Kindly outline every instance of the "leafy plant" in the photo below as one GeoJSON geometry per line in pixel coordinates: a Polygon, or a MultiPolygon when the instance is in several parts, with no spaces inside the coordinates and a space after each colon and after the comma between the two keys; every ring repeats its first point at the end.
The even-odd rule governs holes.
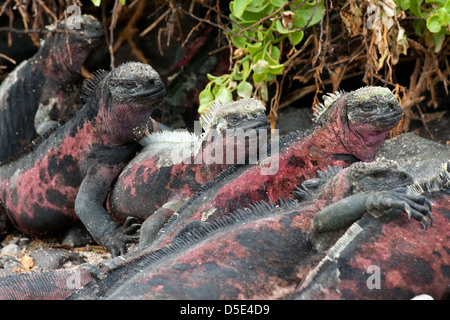
{"type": "Polygon", "coordinates": [[[434,51],[437,52],[441,49],[445,36],[450,34],[450,0],[396,0],[397,3],[403,11],[409,11],[409,13],[418,18],[413,23],[413,27],[417,35],[427,38],[433,42],[434,46],[434,51]]]}
{"type": "Polygon", "coordinates": [[[233,95],[243,98],[254,96],[266,101],[268,100],[268,83],[283,72],[282,52],[283,46],[287,40],[294,47],[302,41],[305,29],[317,23],[321,20],[324,7],[324,0],[302,0],[286,2],[282,0],[236,0],[230,2],[230,18],[232,22],[231,30],[227,35],[235,49],[233,53],[234,64],[231,73],[219,76],[207,75],[209,82],[199,96],[199,112],[201,113],[214,101],[219,101],[223,103],[227,103],[233,100],[233,95]]]}
{"type": "MultiPolygon", "coordinates": [[[[98,7],[99,5],[100,7],[101,1],[102,0],[91,0],[91,1],[94,5],[98,7]]],[[[123,6],[124,4],[125,6],[126,0],[119,0],[123,6]]]]}

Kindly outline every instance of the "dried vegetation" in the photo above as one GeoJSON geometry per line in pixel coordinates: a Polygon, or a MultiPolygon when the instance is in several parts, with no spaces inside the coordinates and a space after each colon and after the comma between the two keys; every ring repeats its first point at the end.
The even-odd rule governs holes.
{"type": "MultiPolygon", "coordinates": [[[[276,62],[283,66],[278,74],[263,80],[263,87],[250,78],[240,92],[266,100],[272,125],[275,128],[279,110],[310,94],[314,96],[312,105],[318,102],[325,90],[340,90],[344,80],[353,79],[361,80],[367,85],[382,85],[390,87],[400,100],[406,116],[393,135],[408,130],[411,119],[421,119],[426,127],[426,122],[434,117],[424,113],[418,103],[426,99],[429,106],[438,108],[436,86],[441,83],[446,92],[450,69],[447,58],[449,53],[448,31],[443,29],[435,30],[433,34],[426,30],[418,30],[419,22],[425,23],[430,30],[437,27],[432,23],[446,12],[441,10],[435,20],[429,18],[441,1],[423,3],[419,0],[383,1],[370,0],[270,1],[274,8],[270,14],[249,25],[230,18],[229,2],[217,0],[160,0],[156,1],[128,0],[124,6],[119,0],[103,0],[100,7],[95,7],[90,1],[70,0],[49,1],[45,0],[5,0],[0,7],[0,18],[7,16],[9,25],[0,27],[0,33],[8,34],[8,45],[13,45],[11,33],[28,33],[35,45],[39,47],[39,35],[46,32],[45,25],[68,17],[65,9],[70,5],[77,5],[100,17],[106,32],[112,67],[115,54],[124,43],[128,43],[136,59],[145,62],[150,62],[135,40],[151,32],[157,33],[159,51],[162,55],[165,47],[172,41],[178,41],[181,46],[188,43],[194,31],[207,23],[218,30],[217,42],[218,48],[211,55],[223,50],[229,50],[229,68],[230,74],[247,52],[235,46],[237,37],[245,37],[251,41],[259,39],[246,35],[245,31],[262,28],[277,20],[281,20],[288,35],[287,40],[273,44],[279,51],[276,62]],[[321,11],[321,18],[313,25],[306,24],[304,28],[295,28],[295,16],[292,11],[314,7],[313,15],[321,11]],[[197,24],[192,30],[185,30],[182,23],[186,19],[194,19],[197,24]],[[401,63],[411,64],[407,74],[398,75],[397,66],[401,63]],[[14,19],[22,19],[23,28],[14,27],[14,19]],[[303,32],[301,41],[295,41],[294,32],[303,32]],[[413,15],[418,9],[421,16],[413,15]],[[142,20],[147,25],[143,29],[142,20]]],[[[236,79],[231,78],[224,84],[237,99],[238,95],[236,79]]],[[[0,69],[7,63],[15,63],[14,58],[0,53],[0,69]]],[[[249,69],[258,68],[257,61],[249,59],[249,69]]],[[[274,39],[282,35],[279,29],[274,31],[274,39]]]]}

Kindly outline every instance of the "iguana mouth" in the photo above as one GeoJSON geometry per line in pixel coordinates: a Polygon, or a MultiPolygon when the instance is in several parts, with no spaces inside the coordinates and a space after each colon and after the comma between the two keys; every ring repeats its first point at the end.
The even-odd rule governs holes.
{"type": "Polygon", "coordinates": [[[143,99],[156,99],[161,97],[164,96],[165,92],[165,88],[163,87],[154,87],[149,89],[141,90],[138,92],[134,93],[130,93],[130,96],[134,99],[142,100],[143,99]]]}
{"type": "Polygon", "coordinates": [[[243,125],[242,123],[235,129],[241,129],[245,132],[247,130],[255,129],[266,130],[270,129],[270,123],[267,118],[267,117],[263,116],[265,117],[259,117],[253,120],[248,120],[246,124],[245,121],[243,125]]]}
{"type": "Polygon", "coordinates": [[[390,127],[395,127],[399,122],[403,116],[403,112],[401,110],[398,112],[391,112],[391,113],[379,116],[378,116],[376,121],[378,124],[382,124],[383,126],[387,128],[390,127]]]}

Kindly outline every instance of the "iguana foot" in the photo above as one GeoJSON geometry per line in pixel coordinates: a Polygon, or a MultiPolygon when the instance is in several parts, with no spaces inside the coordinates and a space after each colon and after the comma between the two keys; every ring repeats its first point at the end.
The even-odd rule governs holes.
{"type": "Polygon", "coordinates": [[[432,207],[430,202],[423,196],[410,194],[406,188],[397,188],[390,191],[382,191],[371,194],[367,199],[365,206],[367,211],[377,217],[378,213],[388,209],[399,209],[406,212],[408,214],[408,218],[412,218],[416,220],[421,221],[425,230],[433,224],[433,217],[431,213],[432,207]]]}
{"type": "Polygon", "coordinates": [[[112,257],[125,254],[126,252],[126,244],[138,240],[140,236],[133,235],[141,226],[138,219],[134,217],[128,217],[123,225],[113,230],[108,233],[99,241],[101,245],[111,253],[112,257]]]}

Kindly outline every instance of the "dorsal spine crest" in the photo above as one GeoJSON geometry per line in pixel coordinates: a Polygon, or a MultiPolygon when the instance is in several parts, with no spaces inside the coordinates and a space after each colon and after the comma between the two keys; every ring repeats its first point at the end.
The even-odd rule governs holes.
{"type": "Polygon", "coordinates": [[[144,147],[145,147],[154,143],[184,143],[189,142],[197,144],[199,142],[200,138],[194,133],[183,130],[184,131],[167,131],[163,130],[165,131],[152,132],[147,135],[138,142],[144,147]]]}
{"type": "Polygon", "coordinates": [[[319,104],[317,104],[312,108],[314,113],[313,122],[317,122],[323,113],[327,111],[334,103],[346,93],[345,91],[341,90],[342,91],[337,91],[334,93],[329,93],[322,96],[324,102],[319,104]]]}
{"type": "Polygon", "coordinates": [[[200,117],[200,122],[203,129],[206,132],[210,129],[212,125],[215,121],[219,110],[223,107],[223,105],[221,101],[214,101],[203,113],[200,117]]]}
{"type": "Polygon", "coordinates": [[[95,90],[98,85],[98,84],[110,73],[102,69],[101,69],[92,73],[89,78],[87,78],[84,82],[82,87],[80,96],[82,103],[86,103],[92,96],[93,95],[95,90]]]}

